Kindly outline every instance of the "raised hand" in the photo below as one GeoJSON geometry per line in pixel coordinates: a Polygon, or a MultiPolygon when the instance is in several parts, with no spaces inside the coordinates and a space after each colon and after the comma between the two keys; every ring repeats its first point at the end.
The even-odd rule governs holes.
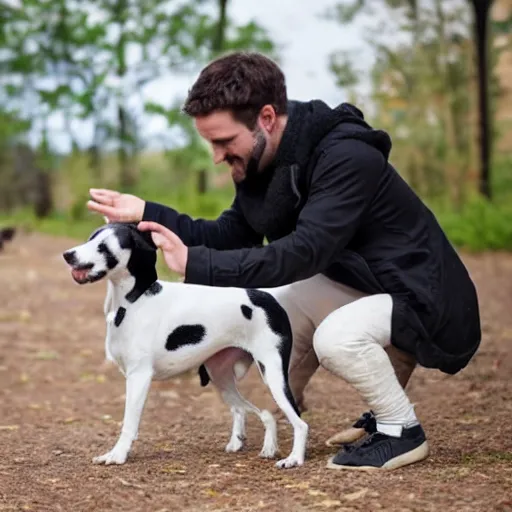
{"type": "Polygon", "coordinates": [[[142,220],[145,206],[145,201],[136,196],[106,189],[90,189],[90,194],[92,199],[87,202],[88,209],[101,214],[107,218],[109,222],[137,222],[142,220]]]}
{"type": "Polygon", "coordinates": [[[166,263],[171,270],[183,276],[185,275],[186,268],[188,257],[188,248],[177,235],[165,227],[155,222],[147,221],[143,221],[138,224],[139,231],[151,231],[153,241],[157,247],[161,249],[166,263]]]}

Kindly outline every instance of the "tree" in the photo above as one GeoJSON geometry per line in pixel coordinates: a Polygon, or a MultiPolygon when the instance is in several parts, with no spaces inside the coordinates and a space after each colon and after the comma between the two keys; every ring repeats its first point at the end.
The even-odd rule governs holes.
{"type": "Polygon", "coordinates": [[[478,67],[479,116],[480,132],[480,162],[481,168],[480,172],[479,189],[481,194],[491,200],[490,173],[489,169],[490,161],[490,131],[489,126],[490,124],[488,98],[489,98],[488,75],[488,35],[489,13],[493,0],[468,0],[473,10],[473,30],[476,47],[478,67]]]}
{"type": "MultiPolygon", "coordinates": [[[[350,22],[357,16],[368,14],[369,26],[366,31],[372,35],[367,40],[377,59],[371,73],[372,95],[377,107],[376,121],[393,131],[395,142],[394,158],[399,161],[401,170],[420,193],[431,196],[443,195],[447,190],[452,201],[460,206],[464,200],[468,174],[472,172],[475,109],[471,100],[477,84],[473,81],[474,65],[470,11],[465,0],[432,0],[420,3],[414,0],[388,0],[377,9],[373,3],[357,0],[350,4],[338,5],[334,13],[342,24],[350,22]]],[[[351,85],[358,84],[361,75],[352,72],[353,61],[346,55],[344,64],[330,67],[338,79],[345,80],[355,77],[351,85]]]]}
{"type": "MultiPolygon", "coordinates": [[[[272,57],[276,57],[276,48],[265,29],[253,21],[243,25],[235,25],[229,17],[228,12],[228,0],[214,0],[217,8],[217,18],[205,17],[202,24],[196,28],[195,35],[203,43],[198,49],[197,58],[192,62],[196,71],[210,60],[227,51],[243,49],[261,51],[272,57]]],[[[180,110],[181,100],[178,100],[168,108],[154,102],[147,102],[145,111],[165,116],[169,126],[180,126],[185,142],[181,150],[181,157],[188,163],[188,167],[198,173],[197,190],[200,194],[204,194],[208,187],[208,173],[212,166],[209,152],[205,144],[197,133],[190,119],[182,115],[180,110]]],[[[173,159],[178,155],[173,150],[173,159]]]]}

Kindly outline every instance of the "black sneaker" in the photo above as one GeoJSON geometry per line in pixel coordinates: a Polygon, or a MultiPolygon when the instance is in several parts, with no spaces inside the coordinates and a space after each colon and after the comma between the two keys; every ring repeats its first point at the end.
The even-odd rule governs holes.
{"type": "Polygon", "coordinates": [[[357,441],[367,434],[371,434],[377,431],[376,426],[376,420],[373,411],[364,412],[361,417],[350,427],[342,431],[337,433],[326,441],[326,446],[339,446],[348,445],[357,441]]]}
{"type": "Polygon", "coordinates": [[[357,446],[351,447],[347,450],[342,449],[328,461],[327,467],[331,469],[366,470],[390,470],[423,460],[429,455],[429,449],[425,434],[420,424],[403,430],[401,437],[395,437],[379,432],[375,432],[357,446]]]}

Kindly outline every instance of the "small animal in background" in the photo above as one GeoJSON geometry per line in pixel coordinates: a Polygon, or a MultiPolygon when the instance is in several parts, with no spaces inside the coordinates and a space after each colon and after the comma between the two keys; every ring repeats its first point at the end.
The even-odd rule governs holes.
{"type": "Polygon", "coordinates": [[[263,423],[265,431],[260,457],[274,458],[278,451],[277,428],[274,416],[268,410],[261,410],[240,395],[236,382],[245,376],[254,360],[276,403],[286,416],[293,427],[294,438],[291,454],[276,463],[279,468],[290,468],[304,464],[309,425],[302,419],[288,384],[288,368],[292,345],[292,333],[287,313],[270,294],[261,290],[204,286],[159,280],[155,269],[157,254],[150,232],[140,232],[135,223],[109,223],[95,231],[86,242],[64,252],[63,257],[70,267],[73,279],[80,284],[93,283],[107,278],[107,291],[104,307],[106,322],[106,358],[117,364],[126,379],[125,412],[120,436],[114,447],[106,453],[93,459],[93,463],[124,464],[134,441],[138,437],[139,425],[152,380],[165,380],[198,367],[203,386],[211,381],[232,411],[232,436],[224,449],[228,452],[238,452],[244,445],[246,412],[255,413],[263,423]]]}
{"type": "Polygon", "coordinates": [[[0,228],[0,251],[2,251],[4,247],[4,243],[7,242],[11,241],[16,233],[16,228],[14,227],[2,227],[4,228],[0,228]]]}

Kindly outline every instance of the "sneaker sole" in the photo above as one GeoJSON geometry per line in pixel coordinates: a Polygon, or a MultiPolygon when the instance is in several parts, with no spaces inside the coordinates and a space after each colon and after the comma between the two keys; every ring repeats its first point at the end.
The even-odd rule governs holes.
{"type": "Polygon", "coordinates": [[[344,466],[333,463],[334,456],[329,459],[326,466],[329,469],[342,470],[363,471],[370,472],[392,470],[414,463],[421,461],[427,458],[429,454],[429,446],[427,440],[415,449],[387,461],[382,467],[368,466],[344,466]]]}
{"type": "Polygon", "coordinates": [[[340,446],[344,444],[352,443],[363,437],[366,433],[365,429],[361,428],[357,428],[351,427],[330,437],[325,443],[325,445],[330,447],[335,446],[340,446]]]}

